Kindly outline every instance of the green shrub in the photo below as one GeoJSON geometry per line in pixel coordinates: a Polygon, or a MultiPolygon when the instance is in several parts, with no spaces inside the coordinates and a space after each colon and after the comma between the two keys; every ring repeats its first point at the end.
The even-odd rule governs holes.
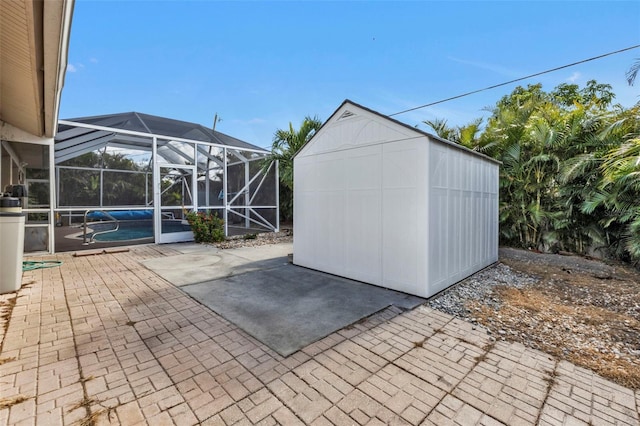
{"type": "Polygon", "coordinates": [[[199,243],[203,242],[208,243],[220,242],[225,240],[224,224],[224,220],[216,215],[218,213],[204,212],[188,212],[186,216],[187,220],[190,225],[194,235],[195,241],[199,243]]]}

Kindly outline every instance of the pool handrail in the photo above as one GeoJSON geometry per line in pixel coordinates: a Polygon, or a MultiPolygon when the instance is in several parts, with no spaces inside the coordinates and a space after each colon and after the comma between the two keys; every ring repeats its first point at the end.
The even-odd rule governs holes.
{"type": "Polygon", "coordinates": [[[83,226],[83,241],[82,245],[87,245],[95,243],[95,236],[108,233],[114,232],[119,229],[119,220],[115,218],[108,212],[104,210],[94,209],[90,209],[85,211],[84,215],[83,226]],[[116,225],[114,229],[108,230],[103,231],[93,232],[88,243],[87,240],[87,215],[91,212],[98,212],[102,213],[106,216],[112,220],[102,221],[100,222],[105,223],[109,223],[114,222],[116,225]]]}

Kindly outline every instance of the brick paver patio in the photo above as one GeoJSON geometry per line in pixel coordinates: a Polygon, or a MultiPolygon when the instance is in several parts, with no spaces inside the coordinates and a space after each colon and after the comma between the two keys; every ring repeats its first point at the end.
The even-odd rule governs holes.
{"type": "Polygon", "coordinates": [[[285,359],[138,263],[143,259],[178,254],[169,246],[133,246],[130,252],[77,258],[67,254],[46,258],[64,261],[61,267],[25,272],[21,291],[0,296],[4,314],[0,320],[0,424],[23,425],[91,424],[208,425],[255,424],[369,425],[390,424],[465,425],[528,424],[560,425],[639,424],[640,393],[616,385],[591,372],[516,343],[491,342],[485,332],[455,318],[422,306],[406,313],[390,307],[363,322],[334,333],[285,359]]]}

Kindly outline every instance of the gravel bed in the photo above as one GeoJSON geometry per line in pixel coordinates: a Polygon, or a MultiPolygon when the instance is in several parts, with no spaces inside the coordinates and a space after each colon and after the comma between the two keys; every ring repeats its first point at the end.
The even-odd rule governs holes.
{"type": "Polygon", "coordinates": [[[268,232],[235,236],[227,238],[225,241],[215,244],[216,247],[220,249],[228,249],[246,247],[254,247],[272,244],[285,243],[293,243],[293,233],[291,229],[284,229],[278,232],[268,232]]]}
{"type": "Polygon", "coordinates": [[[472,322],[476,320],[472,312],[467,309],[466,302],[472,300],[482,300],[485,305],[494,308],[499,308],[501,301],[493,295],[493,289],[497,286],[508,286],[516,288],[522,288],[536,282],[538,278],[516,271],[502,263],[497,263],[477,273],[457,284],[439,293],[428,301],[428,306],[446,313],[472,322]]]}

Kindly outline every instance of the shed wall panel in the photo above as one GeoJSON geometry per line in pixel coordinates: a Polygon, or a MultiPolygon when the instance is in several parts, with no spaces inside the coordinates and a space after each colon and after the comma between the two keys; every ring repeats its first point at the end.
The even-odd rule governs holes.
{"type": "Polygon", "coordinates": [[[429,194],[429,206],[430,216],[428,233],[429,237],[429,293],[433,295],[485,267],[497,261],[497,184],[497,165],[470,153],[460,151],[437,142],[431,141],[430,145],[429,158],[430,179],[429,194]]]}
{"type": "Polygon", "coordinates": [[[413,294],[421,294],[424,289],[420,288],[420,284],[425,282],[426,257],[425,220],[427,214],[426,195],[426,168],[424,164],[427,152],[427,138],[413,139],[389,142],[383,145],[383,160],[382,167],[383,185],[382,189],[383,199],[383,213],[381,225],[383,246],[382,253],[383,286],[413,294]]]}
{"type": "Polygon", "coordinates": [[[294,199],[294,209],[297,218],[294,222],[294,234],[306,236],[294,240],[294,260],[296,264],[378,285],[382,283],[382,247],[380,227],[382,211],[381,173],[382,153],[380,144],[311,155],[295,159],[294,175],[296,192],[294,199]]]}
{"type": "Polygon", "coordinates": [[[295,213],[294,234],[301,238],[294,238],[294,262],[299,265],[414,294],[424,293],[419,284],[427,281],[427,244],[424,235],[426,231],[426,169],[423,165],[427,152],[427,139],[423,137],[380,144],[358,146],[333,152],[296,157],[294,171],[295,186],[294,209],[295,213]]]}
{"type": "Polygon", "coordinates": [[[353,171],[346,183],[347,187],[346,218],[358,218],[352,221],[344,220],[348,225],[345,230],[346,249],[345,262],[346,275],[354,279],[371,283],[380,283],[382,274],[382,236],[378,229],[382,219],[382,195],[380,190],[382,183],[382,158],[380,145],[350,150],[345,152],[347,159],[346,168],[353,171]]]}

